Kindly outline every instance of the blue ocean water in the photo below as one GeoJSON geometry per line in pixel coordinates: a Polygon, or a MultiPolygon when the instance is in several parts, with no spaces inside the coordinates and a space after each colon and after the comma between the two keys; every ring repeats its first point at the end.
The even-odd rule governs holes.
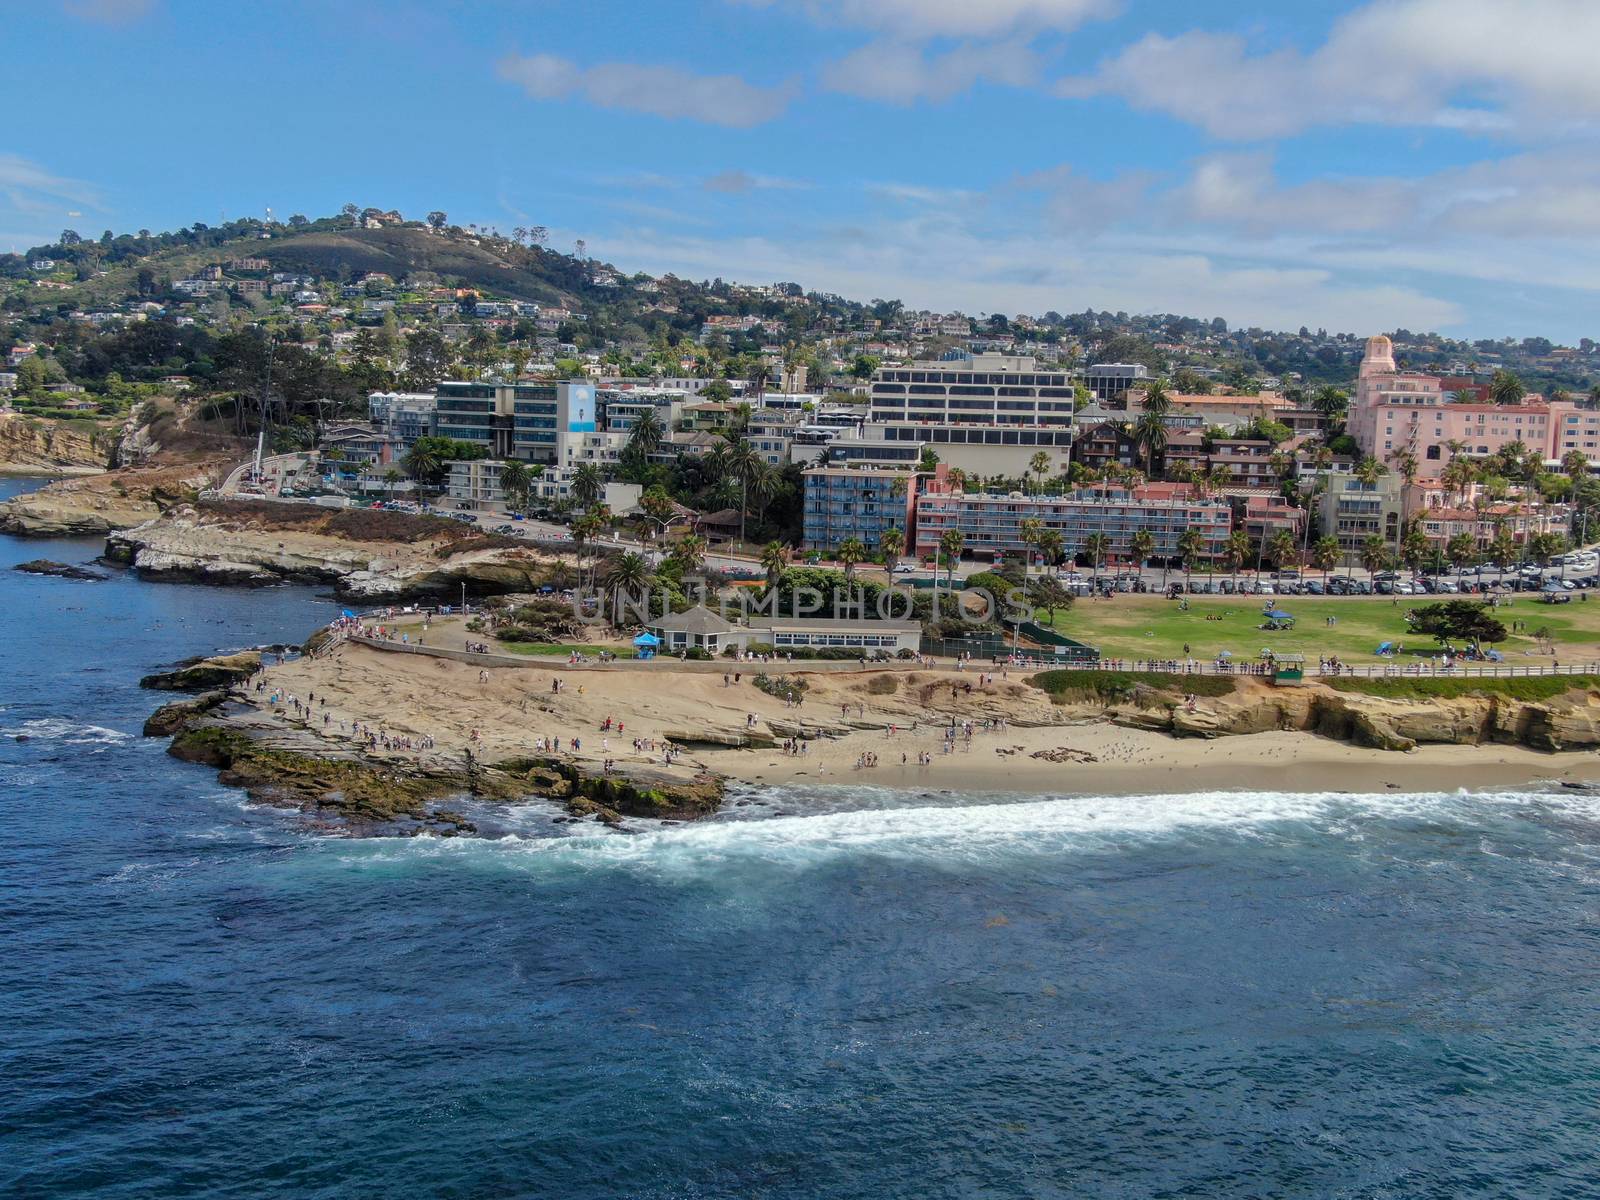
{"type": "Polygon", "coordinates": [[[332,607],[308,590],[249,591],[27,577],[7,569],[24,558],[89,559],[96,544],[0,541],[0,812],[0,1195],[24,1197],[1592,1197],[1598,1193],[1595,1123],[1600,1076],[1600,801],[1563,791],[1466,795],[1216,794],[1154,798],[896,796],[873,791],[756,793],[727,820],[623,835],[550,824],[537,805],[511,815],[495,840],[338,839],[304,830],[294,815],[248,807],[206,769],[174,762],[137,730],[159,697],[136,689],[139,674],[188,654],[301,636],[332,607]]]}

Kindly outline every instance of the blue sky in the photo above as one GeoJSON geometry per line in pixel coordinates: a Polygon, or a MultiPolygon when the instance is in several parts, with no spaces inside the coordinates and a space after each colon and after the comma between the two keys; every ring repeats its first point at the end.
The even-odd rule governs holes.
{"type": "Polygon", "coordinates": [[[1361,333],[1400,326],[1471,336],[1600,336],[1589,314],[1600,288],[1600,159],[1594,155],[1600,90],[1590,48],[1600,43],[1600,4],[1590,0],[1189,0],[709,0],[631,4],[602,0],[220,4],[173,0],[65,0],[10,8],[0,100],[11,117],[0,137],[0,248],[26,248],[71,227],[88,236],[262,212],[326,214],[348,201],[499,226],[545,224],[560,249],[584,238],[591,253],[625,269],[771,281],[969,312],[1102,309],[1175,312],[1276,328],[1319,327],[1361,333]]]}

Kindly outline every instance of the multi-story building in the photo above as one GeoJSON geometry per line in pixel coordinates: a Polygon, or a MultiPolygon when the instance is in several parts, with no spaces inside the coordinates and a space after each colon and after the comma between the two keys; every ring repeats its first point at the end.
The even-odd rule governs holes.
{"type": "Polygon", "coordinates": [[[913,362],[908,366],[881,367],[874,375],[869,392],[872,422],[936,424],[955,427],[974,426],[1071,426],[1075,389],[1065,370],[1040,369],[1032,357],[982,354],[947,360],[913,362]]]}
{"type": "Polygon", "coordinates": [[[936,555],[943,533],[954,528],[962,534],[964,551],[984,556],[1029,552],[1023,537],[1023,521],[1037,520],[1043,529],[1058,532],[1068,555],[1081,555],[1089,537],[1098,533],[1110,539],[1109,562],[1129,562],[1132,558],[1131,539],[1136,532],[1147,530],[1154,538],[1153,558],[1175,559],[1180,556],[1179,539],[1191,528],[1201,536],[1201,558],[1215,558],[1222,553],[1231,528],[1231,506],[1220,500],[1195,498],[1174,485],[1153,485],[1137,488],[1083,488],[1063,496],[1029,496],[1023,493],[970,493],[954,487],[941,473],[918,490],[915,507],[915,546],[919,557],[936,555]]]}
{"type": "Polygon", "coordinates": [[[1097,399],[1108,400],[1116,398],[1150,378],[1148,369],[1142,364],[1110,363],[1090,365],[1083,370],[1082,383],[1097,399]]]}
{"type": "Polygon", "coordinates": [[[1369,537],[1378,536],[1391,551],[1397,551],[1403,528],[1403,480],[1396,474],[1383,475],[1370,485],[1353,476],[1330,474],[1324,477],[1324,489],[1317,498],[1320,536],[1334,535],[1339,541],[1343,562],[1357,563],[1369,537]]]}
{"type": "Polygon", "coordinates": [[[907,471],[828,466],[811,468],[804,472],[803,519],[803,548],[830,551],[849,538],[857,538],[870,549],[878,547],[883,532],[891,527],[909,531],[916,478],[907,471]]]}
{"type": "Polygon", "coordinates": [[[437,431],[440,435],[484,446],[490,458],[516,458],[526,462],[558,464],[564,462],[566,438],[596,432],[594,384],[586,382],[564,381],[554,383],[471,381],[443,381],[436,388],[437,431]]]}
{"type": "Polygon", "coordinates": [[[1572,528],[1572,514],[1569,506],[1507,502],[1502,502],[1481,507],[1429,507],[1418,516],[1417,525],[1431,545],[1443,550],[1453,538],[1463,534],[1471,537],[1480,550],[1486,549],[1503,529],[1519,546],[1525,545],[1535,536],[1550,534],[1568,537],[1572,528]]]}
{"type": "Polygon", "coordinates": [[[369,420],[407,450],[421,437],[433,435],[436,410],[436,396],[432,393],[373,392],[368,397],[369,420]]]}

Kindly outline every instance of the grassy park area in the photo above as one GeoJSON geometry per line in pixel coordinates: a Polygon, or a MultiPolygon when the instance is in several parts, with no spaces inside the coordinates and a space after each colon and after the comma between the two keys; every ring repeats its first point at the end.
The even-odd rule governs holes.
{"type": "MultiPolygon", "coordinates": [[[[1196,660],[1211,660],[1223,649],[1240,659],[1254,659],[1264,647],[1279,653],[1300,653],[1312,662],[1327,654],[1355,664],[1381,661],[1375,652],[1383,641],[1403,643],[1408,661],[1414,653],[1433,655],[1439,649],[1429,636],[1409,637],[1403,614],[1409,609],[1452,597],[1376,597],[1284,597],[1190,596],[1186,612],[1177,602],[1153,595],[1120,594],[1109,600],[1079,599],[1069,612],[1057,612],[1053,627],[1062,634],[1099,648],[1105,657],[1127,659],[1182,658],[1185,643],[1196,660]],[[1270,632],[1260,629],[1264,599],[1295,617],[1294,629],[1270,632]]],[[[1600,600],[1548,606],[1529,596],[1519,595],[1496,611],[1509,630],[1516,621],[1527,627],[1496,646],[1510,666],[1532,666],[1600,659],[1600,600]],[[1552,646],[1542,648],[1533,634],[1547,629],[1552,646]]]]}

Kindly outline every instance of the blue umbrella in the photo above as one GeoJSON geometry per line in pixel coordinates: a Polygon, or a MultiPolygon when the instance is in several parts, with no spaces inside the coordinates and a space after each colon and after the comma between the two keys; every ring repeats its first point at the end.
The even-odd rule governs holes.
{"type": "Polygon", "coordinates": [[[1265,614],[1269,619],[1280,620],[1293,620],[1292,615],[1282,610],[1274,609],[1269,611],[1265,614]]]}

